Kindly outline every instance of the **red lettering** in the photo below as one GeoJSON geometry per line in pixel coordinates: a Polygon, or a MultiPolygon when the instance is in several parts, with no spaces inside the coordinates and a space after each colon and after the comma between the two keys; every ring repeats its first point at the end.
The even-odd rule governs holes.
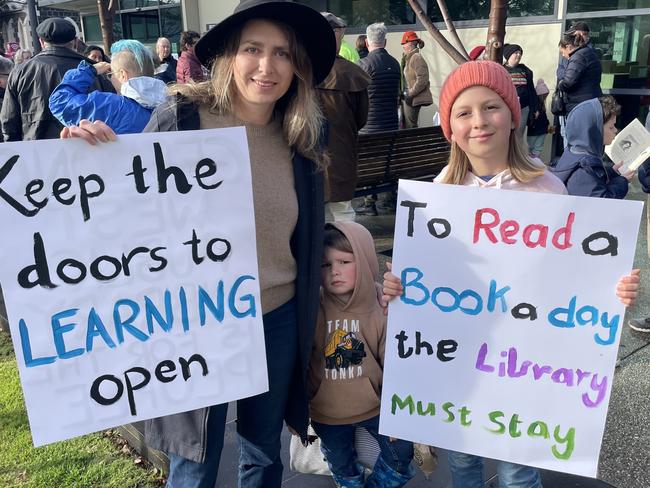
{"type": "Polygon", "coordinates": [[[548,231],[548,227],[544,225],[536,224],[532,224],[525,227],[523,234],[523,239],[526,246],[530,248],[534,248],[540,246],[545,248],[547,243],[548,231]],[[531,239],[532,234],[537,231],[538,234],[536,242],[531,239]]]}
{"type": "Polygon", "coordinates": [[[501,238],[504,243],[509,244],[514,244],[517,242],[516,239],[512,239],[512,236],[516,235],[519,231],[520,226],[516,221],[512,220],[506,220],[500,227],[501,238]]]}
{"type": "Polygon", "coordinates": [[[493,243],[497,243],[497,239],[491,228],[498,226],[500,220],[499,215],[497,211],[491,208],[478,209],[475,215],[475,223],[474,227],[473,244],[478,242],[480,230],[483,229],[488,239],[493,243]],[[483,223],[482,217],[485,213],[489,214],[493,217],[493,221],[490,223],[483,223]]]}
{"type": "Polygon", "coordinates": [[[575,218],[575,213],[571,212],[568,216],[567,220],[567,224],[556,231],[553,236],[552,243],[557,249],[564,250],[572,246],[570,241],[573,223],[575,218]],[[563,242],[560,242],[560,240],[563,236],[564,238],[563,242]]]}

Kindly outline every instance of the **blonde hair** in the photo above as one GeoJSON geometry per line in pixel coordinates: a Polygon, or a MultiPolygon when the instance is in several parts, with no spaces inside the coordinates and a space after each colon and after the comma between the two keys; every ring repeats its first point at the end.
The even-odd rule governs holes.
{"type": "MultiPolygon", "coordinates": [[[[320,168],[326,163],[321,142],[324,119],[313,84],[313,75],[311,62],[304,47],[299,43],[293,30],[285,24],[272,20],[268,20],[284,32],[289,42],[290,57],[294,68],[294,78],[288,91],[275,103],[275,110],[282,115],[283,134],[289,146],[303,156],[313,160],[320,168]]],[[[179,94],[196,103],[209,105],[212,110],[223,115],[232,113],[237,94],[237,90],[234,79],[234,66],[240,40],[240,31],[234,31],[226,42],[222,53],[214,58],[211,70],[211,80],[197,83],[176,84],[170,87],[171,94],[179,94]]]]}
{"type": "MultiPolygon", "coordinates": [[[[510,134],[508,156],[508,168],[513,176],[518,182],[527,183],[544,174],[545,168],[537,164],[529,158],[527,154],[515,133],[515,129],[512,129],[510,134]]],[[[462,184],[467,176],[467,172],[471,170],[471,164],[465,152],[454,142],[452,141],[450,155],[446,172],[441,182],[449,184],[462,184]]]]}

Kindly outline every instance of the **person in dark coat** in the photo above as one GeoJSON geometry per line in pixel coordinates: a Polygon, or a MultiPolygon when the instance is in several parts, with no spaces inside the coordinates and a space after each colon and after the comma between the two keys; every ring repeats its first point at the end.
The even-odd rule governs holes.
{"type": "MultiPolygon", "coordinates": [[[[5,141],[52,139],[58,138],[63,126],[51,113],[48,106],[49,98],[52,92],[61,81],[66,71],[76,68],[82,60],[91,61],[73,50],[73,45],[76,35],[75,27],[68,21],[61,18],[49,18],[39,24],[37,31],[43,50],[27,62],[22,64],[12,71],[9,77],[0,115],[3,136],[5,141]]],[[[104,77],[97,77],[89,91],[96,90],[114,92],[111,82],[104,77]]]]}
{"type": "MultiPolygon", "coordinates": [[[[401,78],[402,77],[400,63],[385,50],[387,29],[383,23],[376,23],[368,26],[366,30],[367,37],[366,42],[369,52],[367,56],[359,61],[359,66],[371,77],[371,82],[368,88],[369,106],[367,124],[359,131],[363,134],[399,130],[398,112],[401,78]]],[[[355,210],[358,215],[378,215],[376,204],[377,196],[372,195],[364,199],[364,204],[355,210]]],[[[392,201],[389,197],[388,207],[392,207],[392,201]]]]}
{"type": "Polygon", "coordinates": [[[608,96],[600,99],[591,99],[577,105],[568,116],[566,124],[567,148],[555,167],[551,168],[552,172],[565,184],[570,195],[623,199],[628,191],[628,182],[634,175],[634,171],[626,175],[620,175],[615,167],[607,166],[603,160],[603,148],[612,142],[617,132],[615,124],[620,108],[612,97],[608,96]]]}
{"type": "Polygon", "coordinates": [[[521,110],[521,120],[516,134],[523,140],[524,135],[526,128],[528,122],[538,116],[537,99],[533,77],[533,71],[520,61],[523,55],[523,49],[520,45],[514,44],[506,44],[503,46],[504,66],[509,73],[516,88],[519,99],[521,110]]]}
{"type": "Polygon", "coordinates": [[[180,38],[181,52],[176,67],[176,79],[177,83],[201,82],[205,80],[205,76],[201,64],[194,51],[195,45],[200,37],[198,33],[194,31],[183,31],[180,38]]]}
{"type": "Polygon", "coordinates": [[[576,106],[583,101],[603,96],[600,86],[602,71],[601,65],[595,51],[588,44],[588,40],[579,32],[569,32],[563,35],[559,45],[563,56],[568,60],[563,70],[558,70],[560,77],[558,77],[557,87],[565,93],[567,114],[576,106]]]}
{"type": "Polygon", "coordinates": [[[356,43],[356,48],[360,58],[361,59],[365,58],[368,54],[369,52],[366,43],[367,36],[364,34],[357,36],[356,43]]]}
{"type": "Polygon", "coordinates": [[[164,37],[160,37],[157,41],[156,46],[156,53],[160,61],[160,65],[156,70],[154,77],[167,84],[176,82],[176,78],[177,60],[172,56],[171,49],[171,45],[170,40],[164,37]]]}
{"type": "Polygon", "coordinates": [[[376,23],[368,26],[366,31],[369,54],[359,62],[359,66],[370,76],[371,82],[368,89],[369,103],[368,119],[366,125],[361,129],[361,133],[370,133],[398,130],[398,108],[401,73],[399,62],[385,50],[387,29],[383,23],[376,23]]]}
{"type": "MultiPolygon", "coordinates": [[[[354,220],[355,213],[350,202],[354,196],[357,179],[357,140],[359,129],[365,125],[368,112],[368,97],[367,88],[370,83],[370,77],[357,65],[337,55],[333,66],[328,76],[317,88],[324,114],[328,123],[328,139],[326,147],[329,159],[329,163],[326,172],[326,202],[325,209],[327,221],[354,220]]],[[[332,27],[336,37],[338,53],[345,21],[329,12],[322,12],[325,18],[332,27]]]]}

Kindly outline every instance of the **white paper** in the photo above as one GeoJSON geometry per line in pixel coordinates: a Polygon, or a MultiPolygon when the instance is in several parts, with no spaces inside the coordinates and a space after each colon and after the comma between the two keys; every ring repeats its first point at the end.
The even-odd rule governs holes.
{"type": "Polygon", "coordinates": [[[614,294],[615,286],[621,276],[628,274],[632,266],[642,206],[640,202],[475,188],[401,180],[399,185],[393,272],[404,279],[405,295],[390,303],[384,374],[380,431],[386,435],[501,460],[587,476],[595,476],[625,309],[614,294]],[[560,327],[551,323],[549,316],[555,308],[567,308],[574,297],[576,314],[584,321],[597,316],[596,324],[560,327]],[[616,254],[587,255],[582,246],[595,250],[613,249],[613,238],[617,239],[616,254]],[[591,244],[584,240],[598,232],[608,232],[610,241],[597,236],[591,244]],[[431,355],[421,341],[419,355],[416,346],[416,334],[430,345],[431,355]],[[514,318],[514,314],[530,318],[532,306],[538,319],[514,318]],[[404,337],[400,356],[398,335],[404,337]],[[521,369],[523,361],[530,361],[528,368],[521,369]],[[478,235],[474,230],[478,211],[478,235]],[[617,326],[604,327],[601,320],[617,326]],[[409,225],[409,207],[414,208],[409,225]]]}
{"type": "MultiPolygon", "coordinates": [[[[268,389],[259,289],[249,155],[244,128],[118,136],[118,141],[93,147],[80,140],[57,140],[0,144],[0,220],[3,225],[0,273],[33,439],[36,446],[127,423],[217,404],[262,393],[268,389]],[[37,234],[42,241],[48,265],[50,287],[19,282],[20,271],[34,264],[37,234]],[[81,205],[80,180],[88,191],[86,219],[81,205]],[[34,216],[23,215],[9,203],[12,198],[29,213],[42,206],[34,216]],[[173,166],[177,175],[158,176],[173,166]],[[32,203],[26,198],[26,186],[32,190],[32,203]],[[132,385],[130,399],[127,377],[132,385]]],[[[28,281],[35,281],[36,272],[30,272],[28,281]]]]}
{"type": "Polygon", "coordinates": [[[650,134],[640,122],[638,119],[634,119],[614,139],[611,144],[605,147],[605,152],[615,164],[623,160],[623,164],[619,170],[621,174],[625,173],[629,171],[634,171],[650,157],[650,134]]]}

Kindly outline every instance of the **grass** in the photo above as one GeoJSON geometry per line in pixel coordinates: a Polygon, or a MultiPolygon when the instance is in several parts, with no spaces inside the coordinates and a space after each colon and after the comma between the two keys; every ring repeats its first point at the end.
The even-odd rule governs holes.
{"type": "Polygon", "coordinates": [[[8,334],[0,332],[0,487],[61,488],[106,488],[110,487],[123,488],[135,487],[150,488],[163,486],[161,478],[153,469],[144,469],[136,464],[141,461],[121,451],[108,433],[93,434],[37,448],[33,447],[15,359],[8,334]]]}

